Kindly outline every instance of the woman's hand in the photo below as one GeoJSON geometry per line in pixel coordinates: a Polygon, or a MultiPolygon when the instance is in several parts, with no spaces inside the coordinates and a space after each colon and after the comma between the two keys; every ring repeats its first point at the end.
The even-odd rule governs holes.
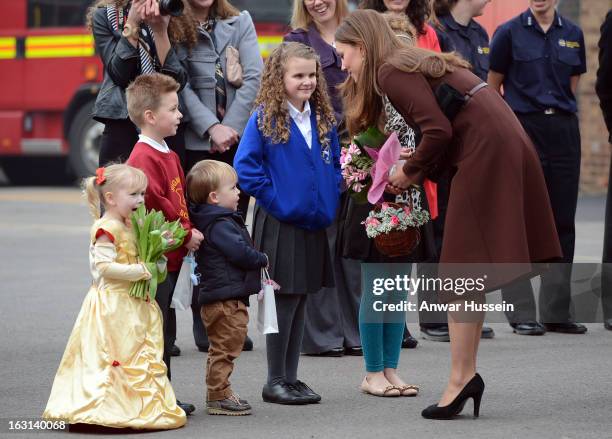
{"type": "Polygon", "coordinates": [[[414,150],[411,150],[407,148],[402,148],[401,152],[400,153],[400,160],[404,160],[408,159],[414,154],[414,150]]]}
{"type": "Polygon", "coordinates": [[[239,137],[237,132],[233,128],[223,125],[219,123],[212,126],[208,131],[211,141],[211,152],[218,152],[222,153],[230,149],[234,145],[238,143],[239,137]]]}
{"type": "Polygon", "coordinates": [[[134,0],[131,4],[127,18],[127,22],[131,27],[135,28],[139,26],[144,19],[145,13],[145,8],[147,4],[150,0],[134,0]]]}
{"type": "Polygon", "coordinates": [[[144,0],[145,3],[144,10],[143,20],[150,26],[152,31],[156,34],[166,34],[168,26],[170,19],[170,15],[161,15],[159,9],[159,4],[158,0],[144,0]]]}
{"type": "Polygon", "coordinates": [[[401,167],[397,167],[394,173],[389,176],[387,185],[385,191],[397,195],[401,193],[414,183],[409,177],[408,178],[401,167]]]}

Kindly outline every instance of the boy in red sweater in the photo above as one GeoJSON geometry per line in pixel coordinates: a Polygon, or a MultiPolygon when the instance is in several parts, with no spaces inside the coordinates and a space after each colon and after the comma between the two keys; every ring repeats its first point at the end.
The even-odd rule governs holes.
{"type": "MultiPolygon", "coordinates": [[[[188,233],[184,246],[166,255],[168,259],[168,275],[166,280],[158,286],[156,298],[162,312],[164,324],[164,351],[163,358],[167,368],[168,377],[171,378],[170,357],[170,349],[174,345],[173,334],[177,332],[169,326],[177,323],[169,318],[172,296],[182,261],[188,250],[193,251],[197,250],[203,238],[202,234],[191,225],[185,198],[185,179],[178,155],[170,150],[163,138],[175,135],[182,116],[178,108],[178,96],[179,84],[171,77],[157,73],[138,76],[126,90],[127,105],[129,117],[140,130],[141,134],[126,163],[142,170],[149,180],[145,196],[146,208],[162,211],[167,221],[179,220],[188,233]]],[[[176,402],[188,414],[195,410],[194,405],[176,402]]]]}

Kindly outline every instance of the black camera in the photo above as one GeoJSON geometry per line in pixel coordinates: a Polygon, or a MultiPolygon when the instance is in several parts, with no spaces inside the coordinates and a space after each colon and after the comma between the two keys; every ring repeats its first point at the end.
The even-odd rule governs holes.
{"type": "Polygon", "coordinates": [[[183,0],[159,0],[159,10],[161,15],[170,15],[175,17],[180,16],[183,12],[184,7],[183,0]]]}

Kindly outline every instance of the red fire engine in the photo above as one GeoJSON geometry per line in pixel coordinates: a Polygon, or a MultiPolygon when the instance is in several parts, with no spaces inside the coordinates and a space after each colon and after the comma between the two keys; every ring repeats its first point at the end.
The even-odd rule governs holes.
{"type": "MultiPolygon", "coordinates": [[[[103,126],[91,119],[91,112],[103,74],[103,67],[95,51],[93,37],[83,24],[86,12],[93,0],[11,0],[2,2],[0,17],[0,164],[12,183],[34,184],[63,179],[65,175],[80,176],[92,175],[97,165],[98,145],[103,126]]],[[[281,40],[289,17],[292,0],[232,0],[232,4],[241,9],[248,9],[254,19],[263,57],[281,40]]],[[[483,22],[490,34],[494,29],[494,25],[518,13],[525,5],[515,5],[522,2],[497,2],[488,6],[483,22]]]]}
{"type": "MultiPolygon", "coordinates": [[[[103,74],[103,66],[95,52],[93,36],[84,26],[86,11],[94,0],[11,0],[2,3],[0,18],[0,164],[11,182],[35,184],[44,181],[59,180],[67,174],[79,176],[91,175],[97,166],[98,142],[104,126],[91,119],[91,112],[103,74]],[[58,178],[49,178],[55,172],[58,178]]],[[[238,8],[248,8],[255,21],[261,51],[264,56],[282,40],[290,10],[290,0],[244,0],[231,2],[238,8]]]]}

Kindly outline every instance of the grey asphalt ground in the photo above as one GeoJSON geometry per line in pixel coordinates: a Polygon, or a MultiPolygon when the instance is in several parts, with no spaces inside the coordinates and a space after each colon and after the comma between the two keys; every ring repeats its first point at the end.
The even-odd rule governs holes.
{"type": "MultiPolygon", "coordinates": [[[[436,402],[444,387],[449,367],[449,344],[421,340],[416,350],[403,350],[399,370],[404,379],[421,387],[421,394],[416,398],[377,398],[359,393],[358,387],[364,375],[362,357],[328,358],[301,357],[299,376],[323,396],[322,404],[299,407],[287,407],[263,403],[260,396],[266,373],[264,339],[253,326],[249,331],[255,342],[255,351],[245,353],[238,359],[232,381],[235,390],[252,404],[254,414],[248,417],[234,418],[207,416],[204,411],[204,367],[206,355],[197,351],[191,333],[191,313],[179,312],[178,317],[178,342],[183,354],[173,360],[173,386],[180,400],[193,402],[197,408],[185,428],[175,431],[138,434],[131,437],[226,438],[268,439],[273,438],[524,438],[553,439],[612,438],[612,333],[599,324],[589,324],[589,333],[583,336],[550,334],[540,337],[515,336],[507,324],[493,324],[497,337],[482,342],[479,357],[479,369],[486,383],[480,419],[472,420],[470,401],[463,416],[453,421],[429,421],[420,417],[423,407],[436,402]]],[[[0,382],[0,437],[67,437],[68,433],[35,432],[11,433],[7,429],[8,420],[37,419],[44,410],[54,376],[71,329],[90,282],[87,257],[89,216],[75,188],[24,188],[2,187],[0,191],[0,382]]],[[[578,211],[576,260],[598,262],[602,249],[604,198],[581,198],[578,211]]],[[[70,437],[96,437],[100,435],[70,433],[70,437]]],[[[413,334],[418,333],[417,325],[410,324],[413,334]]]]}

